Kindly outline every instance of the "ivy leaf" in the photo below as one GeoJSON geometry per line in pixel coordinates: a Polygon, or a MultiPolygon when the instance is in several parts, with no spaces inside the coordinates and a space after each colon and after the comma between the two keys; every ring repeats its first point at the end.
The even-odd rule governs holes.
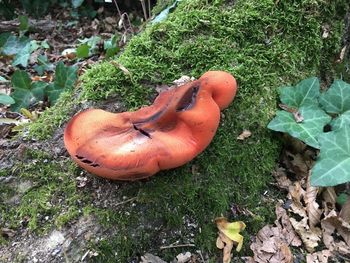
{"type": "Polygon", "coordinates": [[[326,133],[319,137],[319,141],[321,146],[320,156],[314,167],[312,169],[311,180],[311,184],[315,186],[333,186],[344,183],[350,181],[350,126],[346,125],[340,129],[330,132],[326,133]]]}
{"type": "Polygon", "coordinates": [[[321,95],[320,100],[321,107],[327,112],[333,114],[338,114],[337,118],[331,123],[333,130],[340,129],[345,125],[350,123],[350,84],[347,83],[341,80],[336,80],[331,86],[325,93],[321,95]]]}
{"type": "Polygon", "coordinates": [[[71,89],[74,85],[77,79],[77,66],[65,66],[63,62],[62,61],[57,64],[55,72],[55,78],[54,85],[60,88],[65,89],[71,89]]]}
{"type": "Polygon", "coordinates": [[[31,53],[31,45],[29,41],[16,55],[12,63],[13,66],[22,65],[23,67],[27,67],[28,63],[31,53]]]}
{"type": "Polygon", "coordinates": [[[10,96],[6,94],[2,93],[0,93],[0,104],[7,105],[13,104],[15,103],[14,99],[10,96]]]}
{"type": "Polygon", "coordinates": [[[347,111],[343,113],[333,120],[332,121],[330,124],[332,126],[332,130],[335,130],[340,129],[346,125],[350,125],[350,110],[347,111]]]}
{"type": "Polygon", "coordinates": [[[89,45],[87,44],[83,44],[79,46],[76,50],[76,54],[78,58],[87,58],[89,55],[89,45]]]}
{"type": "Polygon", "coordinates": [[[347,83],[341,80],[336,80],[327,91],[323,94],[322,95],[320,99],[320,103],[322,107],[325,111],[329,113],[340,114],[345,112],[346,111],[350,110],[350,84],[347,83]]]}
{"type": "Polygon", "coordinates": [[[282,103],[289,106],[289,107],[293,107],[298,108],[304,105],[317,105],[318,101],[317,100],[320,94],[320,86],[318,78],[312,77],[313,78],[306,79],[298,83],[295,87],[291,86],[283,87],[279,89],[280,97],[282,103]]]}
{"type": "Polygon", "coordinates": [[[31,87],[31,80],[27,72],[26,72],[22,70],[18,70],[12,75],[11,82],[15,90],[16,89],[25,89],[29,90],[31,87]]]}
{"type": "Polygon", "coordinates": [[[323,129],[325,125],[331,121],[331,117],[328,115],[321,109],[317,106],[313,105],[303,106],[299,107],[299,112],[303,118],[304,118],[302,122],[296,122],[296,121],[292,113],[285,111],[278,111],[275,118],[268,124],[268,128],[277,131],[290,133],[289,134],[293,137],[297,138],[309,145],[315,148],[320,148],[318,140],[318,136],[323,133],[323,129]]]}
{"type": "Polygon", "coordinates": [[[73,7],[76,8],[80,7],[84,1],[85,0],[71,0],[72,4],[73,7]]]}
{"type": "Polygon", "coordinates": [[[32,84],[31,80],[27,72],[19,70],[13,74],[11,81],[14,91],[10,94],[15,101],[15,103],[11,105],[11,110],[19,112],[21,108],[28,108],[32,104],[38,101],[43,100],[44,96],[44,91],[48,83],[42,82],[36,82],[32,84]]]}
{"type": "Polygon", "coordinates": [[[1,52],[5,55],[9,55],[8,56],[17,54],[18,53],[24,48],[25,48],[30,41],[27,37],[24,36],[19,38],[13,35],[12,35],[10,36],[9,36],[3,46],[3,51],[1,52]]]}
{"type": "Polygon", "coordinates": [[[77,79],[77,69],[79,69],[75,66],[65,66],[63,62],[59,62],[57,66],[56,67],[55,75],[55,79],[54,83],[51,83],[47,88],[47,94],[51,105],[55,104],[60,94],[64,91],[68,89],[72,89],[77,79]]]}
{"type": "Polygon", "coordinates": [[[49,61],[47,57],[48,56],[43,55],[39,55],[37,59],[38,63],[34,68],[39,75],[43,75],[45,71],[52,71],[54,69],[54,65],[51,63],[49,61]]]}

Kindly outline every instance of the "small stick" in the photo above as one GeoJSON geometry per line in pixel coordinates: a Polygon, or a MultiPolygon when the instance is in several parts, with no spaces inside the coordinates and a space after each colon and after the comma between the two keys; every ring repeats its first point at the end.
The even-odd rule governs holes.
{"type": "Polygon", "coordinates": [[[164,249],[176,248],[187,247],[195,247],[195,244],[181,244],[175,245],[177,244],[171,244],[173,245],[165,246],[160,247],[161,250],[164,249]]]}
{"type": "Polygon", "coordinates": [[[117,206],[130,202],[131,202],[137,199],[137,197],[133,197],[133,198],[128,199],[124,201],[120,202],[114,205],[117,206]]]}
{"type": "Polygon", "coordinates": [[[145,20],[146,22],[148,18],[147,17],[147,12],[144,0],[140,0],[141,2],[142,7],[144,15],[145,20]]]}

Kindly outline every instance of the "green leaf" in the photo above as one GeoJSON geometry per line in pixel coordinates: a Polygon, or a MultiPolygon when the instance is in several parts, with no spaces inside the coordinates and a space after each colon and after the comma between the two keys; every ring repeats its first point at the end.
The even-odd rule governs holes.
{"type": "Polygon", "coordinates": [[[29,21],[27,16],[20,15],[19,18],[20,25],[19,26],[19,30],[22,31],[27,31],[29,28],[29,21]]]}
{"type": "Polygon", "coordinates": [[[343,206],[347,201],[349,197],[350,196],[345,193],[340,193],[337,197],[336,199],[336,203],[341,206],[343,206]]]}
{"type": "Polygon", "coordinates": [[[63,62],[62,61],[57,64],[55,74],[55,78],[54,85],[62,89],[71,89],[74,85],[77,79],[77,66],[65,66],[63,62]]]}
{"type": "Polygon", "coordinates": [[[316,163],[312,169],[311,180],[311,184],[314,186],[334,186],[340,184],[345,183],[350,181],[350,126],[347,125],[342,128],[338,130],[326,133],[319,137],[319,141],[321,146],[320,154],[319,158],[316,163]]]}
{"type": "Polygon", "coordinates": [[[325,125],[331,121],[331,117],[325,113],[322,109],[314,105],[308,106],[300,106],[299,111],[304,120],[301,122],[296,122],[296,121],[292,113],[285,111],[278,111],[275,118],[268,124],[268,128],[276,131],[285,132],[289,133],[292,137],[298,138],[307,144],[315,148],[319,148],[318,136],[323,133],[323,129],[325,125]]]}
{"type": "Polygon", "coordinates": [[[15,90],[16,89],[30,89],[31,87],[31,81],[30,77],[26,71],[21,70],[17,70],[17,72],[16,70],[12,76],[11,81],[11,82],[15,90]]]}
{"type": "Polygon", "coordinates": [[[22,65],[23,67],[27,67],[28,63],[31,53],[31,46],[30,42],[26,44],[26,46],[21,49],[16,55],[12,63],[13,66],[22,65]]]}
{"type": "Polygon", "coordinates": [[[325,111],[329,113],[340,114],[350,110],[350,85],[345,82],[341,80],[336,80],[331,86],[325,93],[321,95],[320,99],[320,103],[322,107],[325,111]]]}
{"type": "Polygon", "coordinates": [[[109,58],[113,56],[119,52],[120,48],[118,47],[111,47],[113,48],[108,48],[106,51],[106,56],[104,57],[109,58]]]}
{"type": "Polygon", "coordinates": [[[79,69],[75,66],[68,66],[66,67],[63,62],[59,62],[57,66],[56,65],[55,77],[55,81],[48,86],[46,90],[51,105],[55,104],[60,94],[65,90],[73,88],[74,85],[77,79],[77,69],[79,69]]]}
{"type": "Polygon", "coordinates": [[[304,105],[317,105],[318,101],[317,100],[320,94],[320,86],[318,78],[312,77],[313,78],[306,79],[300,82],[294,87],[283,87],[279,89],[280,95],[280,99],[282,103],[289,106],[289,107],[293,107],[298,108],[304,105]]]}
{"type": "Polygon", "coordinates": [[[80,7],[84,1],[85,0],[71,0],[72,4],[73,7],[76,8],[80,7]]]}
{"type": "Polygon", "coordinates": [[[8,39],[11,35],[11,33],[9,32],[3,32],[5,33],[1,33],[0,36],[0,48],[2,48],[4,46],[8,39]]]}
{"type": "Polygon", "coordinates": [[[40,75],[44,75],[42,74],[46,71],[53,71],[54,67],[55,66],[51,63],[49,61],[47,57],[48,56],[43,55],[39,55],[37,59],[38,63],[34,68],[37,72],[40,75]]]}
{"type": "Polygon", "coordinates": [[[331,122],[330,124],[332,127],[333,132],[335,130],[340,129],[346,125],[350,125],[350,110],[347,111],[340,115],[331,122]]]}
{"type": "Polygon", "coordinates": [[[45,87],[48,85],[44,82],[36,82],[32,84],[29,76],[27,72],[18,70],[14,73],[11,80],[12,85],[15,90],[10,94],[15,101],[15,103],[11,105],[11,110],[19,112],[21,108],[28,108],[32,104],[38,101],[43,100],[45,87]]]}
{"type": "Polygon", "coordinates": [[[6,105],[10,105],[15,103],[14,99],[10,96],[6,94],[2,93],[0,93],[0,104],[6,105]]]}
{"type": "Polygon", "coordinates": [[[8,56],[17,54],[18,53],[24,48],[25,48],[30,41],[27,37],[24,36],[19,38],[13,35],[9,36],[3,46],[3,51],[1,52],[5,55],[9,55],[8,56]]]}
{"type": "Polygon", "coordinates": [[[89,56],[89,45],[87,44],[83,44],[79,46],[76,50],[76,54],[78,58],[85,58],[89,56]]]}

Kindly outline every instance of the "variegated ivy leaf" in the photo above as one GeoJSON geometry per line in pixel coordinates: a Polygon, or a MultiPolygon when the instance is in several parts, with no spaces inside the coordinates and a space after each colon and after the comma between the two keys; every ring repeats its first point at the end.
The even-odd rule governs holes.
{"type": "Polygon", "coordinates": [[[321,95],[320,100],[321,107],[327,112],[333,114],[337,114],[337,118],[333,120],[331,124],[333,130],[339,129],[348,124],[350,125],[350,84],[347,83],[341,80],[336,80],[331,86],[325,93],[321,95]]]}
{"type": "Polygon", "coordinates": [[[268,124],[268,128],[276,131],[285,132],[289,133],[291,136],[296,138],[315,148],[320,148],[318,140],[318,136],[323,133],[323,129],[326,124],[330,122],[331,117],[325,113],[322,109],[315,105],[308,105],[299,107],[299,112],[303,118],[304,118],[302,122],[296,122],[295,118],[292,113],[285,111],[278,111],[275,118],[268,124]]]}
{"type": "Polygon", "coordinates": [[[341,128],[332,132],[326,133],[319,137],[319,141],[321,146],[320,156],[312,170],[311,179],[311,184],[315,186],[332,186],[344,183],[350,181],[350,125],[346,125],[341,128]]]}
{"type": "Polygon", "coordinates": [[[304,105],[318,105],[318,98],[320,94],[320,86],[318,78],[313,77],[304,80],[298,83],[295,87],[289,86],[280,88],[279,91],[280,95],[280,99],[282,103],[291,107],[298,108],[304,105]]]}

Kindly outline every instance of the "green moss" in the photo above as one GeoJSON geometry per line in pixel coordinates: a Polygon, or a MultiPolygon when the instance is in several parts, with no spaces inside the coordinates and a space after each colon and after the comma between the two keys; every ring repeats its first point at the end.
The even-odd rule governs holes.
{"type": "MultiPolygon", "coordinates": [[[[78,215],[79,206],[86,198],[79,193],[76,186],[74,175],[75,166],[69,161],[59,161],[49,158],[49,154],[41,151],[27,150],[27,164],[22,163],[18,163],[13,171],[7,171],[7,173],[16,176],[16,180],[8,185],[2,185],[1,190],[6,187],[7,199],[1,198],[4,201],[0,203],[0,226],[5,224],[9,227],[15,229],[23,225],[28,225],[28,229],[38,232],[44,232],[49,229],[54,225],[61,227],[70,220],[76,218],[78,215]],[[10,199],[9,192],[13,198],[15,195],[17,202],[5,202],[10,199]],[[24,190],[21,190],[21,183],[25,184],[24,190]]],[[[5,192],[2,192],[2,198],[5,192]]]]}
{"type": "MultiPolygon", "coordinates": [[[[222,123],[211,145],[197,158],[181,168],[163,172],[146,181],[116,184],[115,201],[133,198],[131,202],[105,208],[85,206],[84,211],[96,214],[107,229],[117,229],[110,238],[91,246],[99,252],[96,262],[116,261],[125,262],[138,254],[150,252],[171,260],[180,250],[159,250],[160,246],[175,242],[196,244],[195,250],[199,249],[214,258],[217,251],[215,245],[216,231],[213,220],[222,214],[232,220],[243,220],[248,225],[245,234],[247,241],[241,255],[249,254],[249,235],[254,235],[262,226],[275,218],[272,200],[276,200],[280,196],[269,185],[272,179],[270,175],[279,153],[279,144],[265,127],[276,110],[276,87],[297,82],[304,78],[314,75],[321,76],[321,69],[331,69],[333,57],[339,47],[342,17],[338,12],[345,9],[346,0],[330,1],[303,0],[299,1],[248,0],[226,1],[182,0],[167,21],[146,28],[145,32],[133,38],[116,62],[107,61],[90,68],[82,78],[81,99],[100,100],[112,96],[122,101],[131,109],[150,102],[149,97],[155,92],[151,87],[161,84],[170,83],[184,74],[198,77],[207,70],[216,69],[229,71],[237,78],[240,88],[234,103],[222,113],[222,123]],[[256,216],[236,215],[231,211],[231,206],[238,206],[242,209],[248,209],[256,216]],[[252,131],[252,136],[244,141],[235,139],[245,129],[252,131]],[[322,38],[322,28],[326,23],[331,28],[328,38],[322,38]],[[123,65],[131,73],[127,75],[118,65],[123,65]]],[[[37,169],[33,172],[40,181],[35,191],[39,196],[36,208],[45,213],[40,204],[50,199],[58,193],[68,196],[67,209],[61,206],[48,212],[56,215],[60,209],[76,216],[75,201],[78,195],[73,182],[72,173],[61,169],[55,163],[48,165],[50,171],[37,169]]],[[[69,95],[48,112],[29,130],[37,137],[45,138],[64,122],[76,99],[70,100],[69,95]],[[42,131],[47,122],[49,131],[42,131]]],[[[72,218],[63,214],[60,218],[56,216],[56,222],[66,223],[72,218]]],[[[101,181],[101,189],[108,187],[101,181]]]]}
{"type": "Polygon", "coordinates": [[[41,140],[50,138],[55,130],[68,120],[73,107],[79,103],[79,99],[74,97],[73,91],[67,91],[62,93],[55,105],[45,110],[38,120],[28,126],[29,137],[36,139],[40,139],[41,140]]]}

